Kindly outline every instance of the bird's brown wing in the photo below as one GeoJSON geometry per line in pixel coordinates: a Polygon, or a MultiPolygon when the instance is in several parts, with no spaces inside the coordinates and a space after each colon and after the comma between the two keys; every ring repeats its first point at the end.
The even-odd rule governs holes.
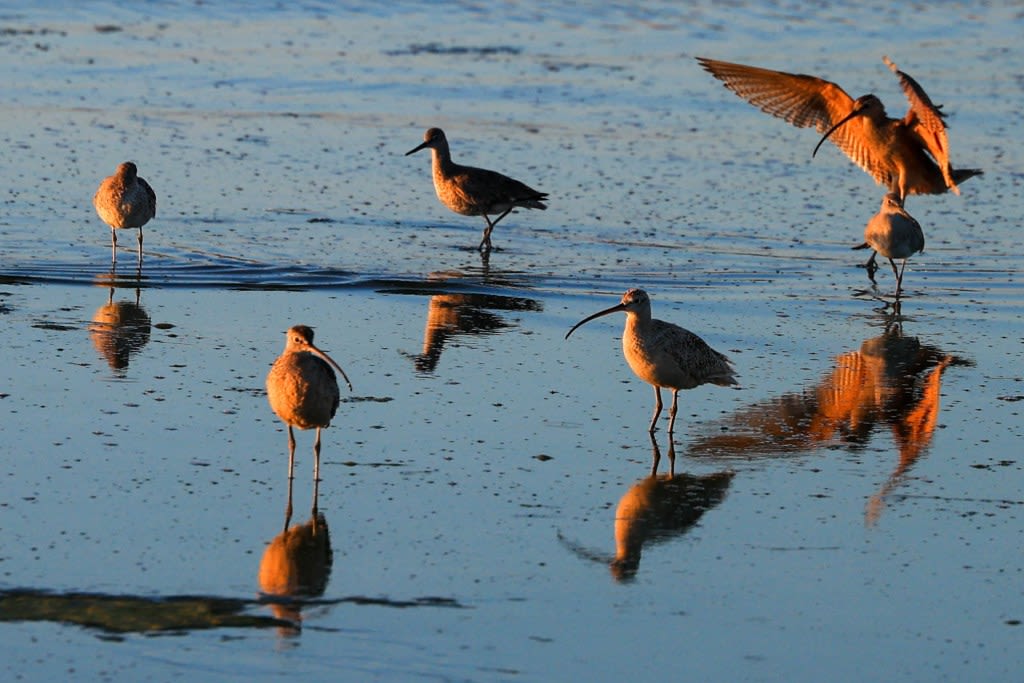
{"type": "Polygon", "coordinates": [[[841,87],[829,81],[809,75],[789,73],[698,57],[700,65],[736,94],[767,113],[782,119],[798,127],[815,127],[819,133],[824,133],[852,110],[854,100],[841,87]]]}
{"type": "MultiPolygon", "coordinates": [[[[767,113],[787,121],[797,127],[814,127],[820,133],[824,133],[846,117],[854,108],[855,100],[837,84],[817,77],[803,74],[794,74],[704,58],[697,58],[702,67],[724,83],[726,87],[767,113]]],[[[864,116],[857,116],[838,128],[830,135],[829,140],[879,183],[887,184],[890,180],[891,166],[887,159],[873,152],[863,128],[872,125],[864,116]]],[[[878,101],[876,110],[872,111],[875,126],[885,118],[884,108],[878,101]]]]}
{"type": "Polygon", "coordinates": [[[136,179],[146,194],[148,201],[150,210],[151,218],[156,217],[156,210],[157,200],[155,192],[149,184],[141,177],[136,179]]]}
{"type": "Polygon", "coordinates": [[[949,157],[949,148],[944,115],[915,80],[900,70],[887,56],[883,56],[883,61],[898,78],[902,89],[911,104],[903,123],[916,135],[940,168],[947,186],[955,193],[960,194],[955,183],[949,157]]]}

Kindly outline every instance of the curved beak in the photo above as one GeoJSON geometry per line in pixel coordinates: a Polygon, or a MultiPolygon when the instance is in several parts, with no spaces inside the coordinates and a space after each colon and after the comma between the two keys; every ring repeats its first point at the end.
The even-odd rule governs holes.
{"type": "Polygon", "coordinates": [[[350,381],[343,369],[325,352],[321,350],[312,344],[307,344],[309,350],[313,352],[338,370],[347,383],[350,391],[353,389],[350,381]]]}
{"type": "Polygon", "coordinates": [[[408,156],[428,146],[430,143],[429,141],[425,141],[409,151],[405,153],[405,156],[408,156]]]}
{"type": "Polygon", "coordinates": [[[584,324],[592,320],[605,315],[625,310],[625,305],[621,303],[591,315],[582,320],[573,326],[563,338],[566,339],[578,328],[584,324]]]}
{"type": "Polygon", "coordinates": [[[864,110],[864,106],[857,106],[849,114],[834,125],[826,132],[817,144],[812,153],[812,159],[816,154],[816,153],[823,143],[840,127],[853,118],[861,114],[864,110]]]}

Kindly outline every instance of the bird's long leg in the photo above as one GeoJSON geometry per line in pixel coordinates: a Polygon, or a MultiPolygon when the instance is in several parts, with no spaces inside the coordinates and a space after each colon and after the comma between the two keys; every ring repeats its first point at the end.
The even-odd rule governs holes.
{"type": "Polygon", "coordinates": [[[669,436],[670,434],[670,443],[671,441],[671,436],[674,432],[674,425],[677,411],[678,389],[673,389],[673,399],[670,411],[670,421],[668,431],[669,436]]]}
{"type": "Polygon", "coordinates": [[[872,254],[868,260],[868,261],[863,264],[863,267],[866,268],[869,279],[872,283],[876,282],[874,277],[875,273],[878,269],[878,266],[876,262],[877,251],[872,251],[872,254]]]}
{"type": "Polygon", "coordinates": [[[650,477],[656,476],[661,457],[660,449],[653,433],[651,431],[650,436],[652,448],[652,464],[650,477]]]}
{"type": "Polygon", "coordinates": [[[112,263],[116,263],[116,251],[117,245],[116,230],[113,228],[111,228],[112,246],[112,263]]]}
{"type": "Polygon", "coordinates": [[[288,468],[288,479],[291,480],[294,478],[294,454],[296,443],[293,431],[291,425],[288,426],[289,463],[288,468]]]}
{"type": "Polygon", "coordinates": [[[314,450],[314,481],[320,481],[319,472],[321,439],[321,428],[318,426],[313,448],[314,450]]]}
{"type": "Polygon", "coordinates": [[[138,236],[138,261],[141,267],[143,256],[143,231],[142,227],[139,227],[138,236]]]}
{"type": "Polygon", "coordinates": [[[318,512],[318,502],[319,486],[320,480],[318,476],[314,476],[313,489],[312,506],[311,515],[314,520],[316,519],[318,512]]]}
{"type": "Polygon", "coordinates": [[[479,249],[482,252],[488,252],[492,249],[490,236],[493,229],[497,224],[501,220],[511,212],[514,207],[509,207],[495,219],[493,221],[485,214],[483,214],[488,226],[485,230],[479,249]]]}
{"type": "Polygon", "coordinates": [[[649,427],[649,431],[652,435],[656,429],[656,422],[662,410],[663,405],[660,391],[660,387],[654,385],[654,389],[656,397],[656,404],[653,416],[649,427]]]}
{"type": "Polygon", "coordinates": [[[485,254],[489,253],[491,249],[490,235],[494,225],[488,216],[484,213],[484,217],[487,224],[483,234],[482,239],[478,247],[478,251],[485,254]]]}
{"type": "Polygon", "coordinates": [[[893,259],[889,258],[896,279],[897,285],[895,295],[898,296],[901,294],[902,286],[903,271],[905,270],[907,259],[903,259],[902,266],[898,272],[893,259]]]}
{"type": "Polygon", "coordinates": [[[292,505],[292,495],[293,485],[292,487],[293,480],[289,477],[288,484],[287,502],[286,506],[284,526],[284,531],[287,532],[289,526],[293,508],[292,505]]]}
{"type": "Polygon", "coordinates": [[[292,427],[290,423],[287,428],[288,434],[289,455],[288,476],[288,499],[286,509],[286,518],[285,529],[287,529],[292,513],[292,485],[294,477],[294,453],[296,443],[292,427]]]}

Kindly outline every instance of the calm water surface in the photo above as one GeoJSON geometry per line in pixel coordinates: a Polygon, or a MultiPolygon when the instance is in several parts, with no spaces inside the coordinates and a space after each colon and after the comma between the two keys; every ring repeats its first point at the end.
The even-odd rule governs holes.
{"type": "Polygon", "coordinates": [[[4,213],[0,214],[0,313],[7,326],[0,397],[0,616],[5,680],[273,680],[286,673],[312,680],[857,680],[1014,680],[1022,662],[1022,420],[1024,163],[1018,139],[1024,74],[1021,7],[734,3],[730,6],[568,4],[308,3],[105,3],[67,10],[61,3],[0,3],[0,41],[8,82],[2,109],[4,213]],[[908,199],[928,242],[908,266],[900,315],[894,314],[887,266],[873,290],[852,251],[883,193],[832,146],[809,158],[817,138],[746,105],[695,65],[698,54],[831,78],[854,96],[874,91],[896,116],[907,106],[882,54],[916,78],[948,114],[954,164],[985,169],[956,195],[908,199]],[[735,360],[743,385],[684,392],[675,439],[646,433],[653,397],[620,357],[621,318],[605,318],[562,340],[572,323],[615,302],[632,285],[650,291],[656,316],[689,327],[735,360]],[[291,529],[285,538],[286,434],[267,406],[262,383],[291,323],[315,325],[319,344],[344,366],[354,385],[324,437],[318,519],[312,520],[312,434],[300,431],[291,529]],[[450,214],[434,198],[426,153],[404,157],[431,125],[446,129],[456,161],[503,170],[552,195],[548,211],[516,212],[497,227],[489,260],[474,252],[484,221],[450,214]],[[90,207],[95,186],[121,161],[132,158],[160,196],[139,274],[130,237],[112,274],[108,233],[90,207]],[[305,595],[281,598],[288,567],[301,574],[305,595]]]}

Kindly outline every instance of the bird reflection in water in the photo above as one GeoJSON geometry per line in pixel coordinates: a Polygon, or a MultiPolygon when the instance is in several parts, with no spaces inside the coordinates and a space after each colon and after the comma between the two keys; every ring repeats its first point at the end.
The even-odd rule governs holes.
{"type": "Polygon", "coordinates": [[[930,445],[938,417],[942,376],[948,366],[971,366],[974,362],[945,352],[903,332],[903,317],[897,314],[888,314],[883,334],[865,340],[858,349],[838,356],[835,367],[814,386],[752,405],[721,421],[707,425],[705,435],[696,437],[687,453],[693,457],[766,457],[807,452],[837,443],[853,450],[863,450],[876,428],[889,426],[898,452],[897,464],[886,483],[868,504],[866,523],[870,525],[879,519],[887,495],[902,481],[908,471],[930,445]]]}
{"type": "Polygon", "coordinates": [[[458,335],[494,334],[514,325],[491,310],[523,311],[539,311],[543,309],[539,302],[528,298],[471,293],[443,293],[434,295],[430,298],[422,352],[412,357],[417,372],[428,374],[436,369],[447,340],[458,335]]]}
{"type": "MultiPolygon", "coordinates": [[[[615,512],[614,530],[616,549],[614,557],[588,550],[559,535],[560,541],[582,558],[607,563],[614,580],[627,583],[635,578],[644,548],[659,544],[683,535],[696,525],[704,513],[720,504],[724,499],[734,475],[730,470],[705,475],[673,474],[657,475],[652,469],[652,474],[630,487],[620,499],[615,512]]],[[[655,469],[661,457],[659,446],[652,434],[651,439],[655,469]]],[[[674,463],[674,443],[669,439],[668,456],[674,463]]]]}
{"type": "Polygon", "coordinates": [[[302,524],[290,526],[292,482],[289,478],[288,487],[288,502],[284,530],[270,542],[263,554],[259,568],[258,581],[261,592],[268,597],[274,615],[294,625],[284,630],[284,635],[294,635],[299,632],[302,619],[301,611],[309,599],[321,597],[325,592],[333,562],[328,524],[323,513],[318,510],[316,488],[310,519],[302,524]]]}
{"type": "Polygon", "coordinates": [[[150,318],[140,303],[141,290],[136,279],[134,301],[128,300],[114,301],[116,277],[113,272],[100,278],[101,284],[109,286],[108,302],[96,310],[89,327],[89,334],[94,346],[111,368],[120,376],[124,376],[131,358],[149,342],[152,327],[150,318]]]}

